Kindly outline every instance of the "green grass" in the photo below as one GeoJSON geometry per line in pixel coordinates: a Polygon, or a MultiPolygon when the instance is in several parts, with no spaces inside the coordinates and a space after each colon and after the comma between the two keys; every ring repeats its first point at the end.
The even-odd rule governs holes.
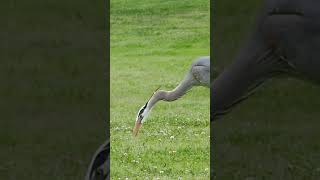
{"type": "Polygon", "coordinates": [[[157,178],[164,179],[177,179],[181,177],[185,179],[209,179],[209,161],[210,157],[209,146],[209,89],[201,87],[195,88],[180,100],[171,103],[161,102],[155,106],[137,138],[132,137],[132,129],[134,125],[137,111],[147,100],[153,91],[160,85],[162,89],[171,90],[181,81],[193,60],[200,56],[209,55],[209,0],[185,0],[181,1],[147,0],[142,1],[126,0],[111,0],[111,7],[111,130],[111,179],[118,179],[153,179],[157,178]]]}
{"type": "MultiPolygon", "coordinates": [[[[319,93],[320,87],[312,83],[288,78],[283,78],[269,81],[250,98],[238,106],[229,114],[213,124],[215,141],[214,148],[215,160],[213,165],[216,179],[222,180],[237,179],[272,179],[315,180],[320,178],[320,158],[319,154],[320,146],[319,141],[320,135],[319,106],[320,98],[319,93]]],[[[242,3],[235,3],[231,0],[217,2],[216,6],[215,48],[214,65],[221,69],[227,66],[234,58],[252,28],[255,19],[255,15],[261,3],[257,1],[246,1],[242,3]]]]}

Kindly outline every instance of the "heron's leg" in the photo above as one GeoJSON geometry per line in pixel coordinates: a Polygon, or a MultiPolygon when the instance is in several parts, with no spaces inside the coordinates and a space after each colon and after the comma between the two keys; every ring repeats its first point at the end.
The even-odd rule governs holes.
{"type": "Polygon", "coordinates": [[[239,55],[237,59],[224,71],[215,79],[211,88],[211,105],[212,109],[211,114],[211,121],[216,120],[220,116],[226,113],[231,110],[234,106],[242,101],[251,95],[254,90],[266,80],[272,77],[286,72],[290,67],[287,62],[282,59],[277,53],[274,49],[265,46],[262,42],[257,40],[253,40],[239,55]]]}

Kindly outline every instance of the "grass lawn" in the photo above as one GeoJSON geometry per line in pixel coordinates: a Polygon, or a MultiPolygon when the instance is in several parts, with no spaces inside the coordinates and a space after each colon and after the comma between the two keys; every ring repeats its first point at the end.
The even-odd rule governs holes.
{"type": "Polygon", "coordinates": [[[180,1],[150,0],[135,1],[131,0],[111,0],[111,120],[111,179],[153,179],[157,178],[164,179],[176,179],[180,177],[184,179],[208,179],[210,170],[209,134],[210,130],[209,123],[209,89],[202,87],[195,88],[180,100],[171,103],[161,102],[155,106],[137,138],[132,137],[132,129],[134,125],[137,111],[148,99],[154,90],[160,85],[163,90],[172,90],[183,78],[193,60],[200,56],[209,55],[210,46],[209,17],[209,0],[184,0],[180,1]]]}
{"type": "MultiPolygon", "coordinates": [[[[312,83],[288,78],[270,80],[250,98],[235,108],[231,113],[214,123],[214,134],[215,142],[214,146],[215,152],[215,159],[214,166],[216,179],[220,180],[239,179],[267,179],[285,179],[300,180],[304,179],[313,180],[319,179],[320,175],[320,145],[319,141],[320,135],[320,110],[319,112],[320,98],[319,93],[320,87],[312,83]]],[[[261,3],[253,0],[237,3],[231,0],[218,1],[215,8],[216,12],[215,43],[214,49],[215,57],[214,65],[221,69],[233,61],[236,54],[251,29],[254,22],[256,12],[261,3]]]]}

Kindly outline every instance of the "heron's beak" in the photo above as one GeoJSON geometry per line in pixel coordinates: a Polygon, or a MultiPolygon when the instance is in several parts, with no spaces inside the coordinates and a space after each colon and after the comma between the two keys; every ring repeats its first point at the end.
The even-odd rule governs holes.
{"type": "Polygon", "coordinates": [[[136,136],[137,136],[138,133],[140,128],[141,128],[142,124],[140,121],[136,121],[135,126],[133,130],[133,135],[136,136]]]}

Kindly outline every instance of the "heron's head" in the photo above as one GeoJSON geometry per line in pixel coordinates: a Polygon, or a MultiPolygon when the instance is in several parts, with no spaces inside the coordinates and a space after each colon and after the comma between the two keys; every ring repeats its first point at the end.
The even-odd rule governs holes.
{"type": "Polygon", "coordinates": [[[145,105],[140,108],[137,114],[135,125],[133,132],[134,136],[137,136],[138,132],[142,125],[146,120],[152,107],[155,103],[155,101],[157,101],[158,94],[157,92],[160,87],[160,85],[153,93],[145,105]]]}
{"type": "Polygon", "coordinates": [[[136,136],[138,134],[139,130],[144,122],[145,122],[150,111],[150,109],[148,105],[149,101],[146,104],[140,108],[137,115],[135,125],[135,129],[134,127],[133,134],[136,136]]]}

